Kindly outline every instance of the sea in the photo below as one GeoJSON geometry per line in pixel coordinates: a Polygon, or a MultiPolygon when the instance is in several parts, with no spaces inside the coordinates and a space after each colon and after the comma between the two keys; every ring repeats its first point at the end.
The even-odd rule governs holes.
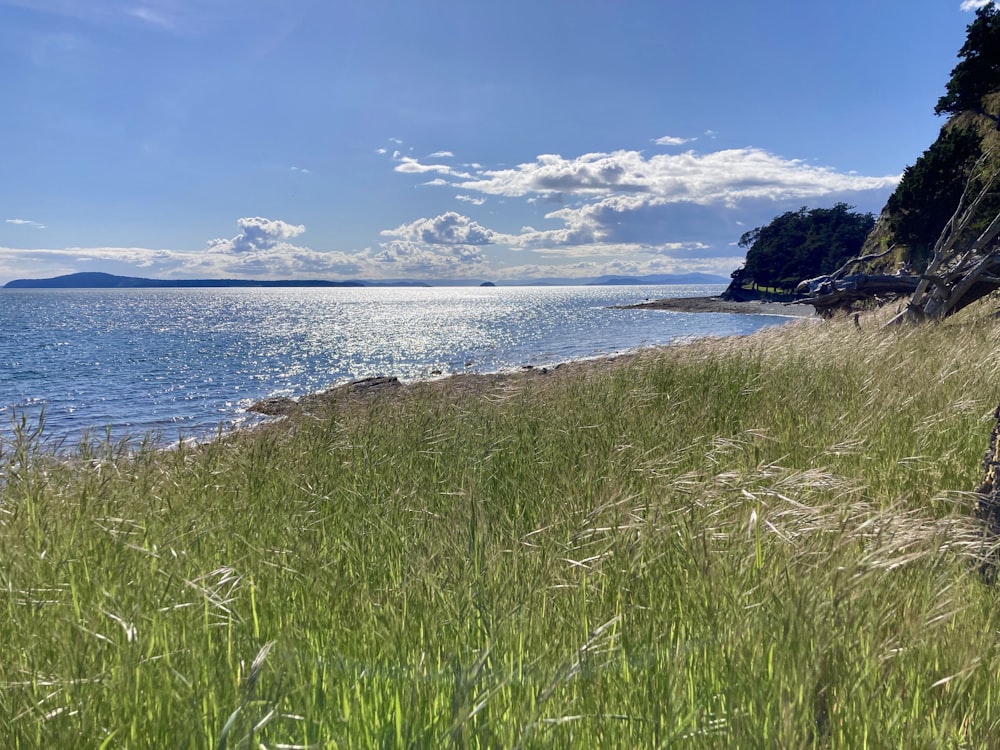
{"type": "Polygon", "coordinates": [[[16,432],[41,428],[45,444],[56,451],[72,451],[82,440],[153,441],[164,447],[182,440],[199,440],[260,420],[246,408],[263,397],[297,397],[354,380],[379,375],[414,381],[467,372],[496,372],[610,355],[707,336],[742,335],[789,320],[781,316],[675,312],[613,308],[658,298],[717,295],[724,286],[409,287],[62,290],[0,290],[0,450],[10,450],[16,432]]]}

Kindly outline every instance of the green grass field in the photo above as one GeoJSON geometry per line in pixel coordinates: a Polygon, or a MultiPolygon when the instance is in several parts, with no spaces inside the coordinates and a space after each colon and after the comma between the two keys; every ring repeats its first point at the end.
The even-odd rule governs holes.
{"type": "Polygon", "coordinates": [[[131,445],[85,444],[73,458],[54,462],[30,424],[0,454],[0,745],[10,748],[388,748],[729,748],[989,748],[1000,742],[1000,617],[996,592],[976,575],[985,542],[971,515],[994,410],[1000,397],[1000,324],[985,305],[934,326],[883,331],[876,318],[834,323],[799,322],[739,339],[711,340],[648,353],[607,366],[566,368],[471,391],[427,383],[375,399],[333,399],[327,409],[295,423],[163,453],[131,445]]]}

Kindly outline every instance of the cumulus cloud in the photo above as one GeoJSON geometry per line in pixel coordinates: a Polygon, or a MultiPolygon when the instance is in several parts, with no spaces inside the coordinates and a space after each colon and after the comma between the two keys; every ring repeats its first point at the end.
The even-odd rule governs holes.
{"type": "MultiPolygon", "coordinates": [[[[472,173],[465,176],[446,163],[407,157],[397,160],[397,173],[434,175],[424,186],[445,186],[457,190],[456,199],[474,206],[489,196],[518,199],[538,210],[547,203],[555,207],[518,231],[505,233],[478,226],[481,240],[515,251],[528,251],[540,257],[589,258],[601,263],[628,257],[692,264],[731,264],[726,272],[740,264],[731,257],[733,238],[741,235],[747,226],[763,225],[781,211],[793,210],[805,203],[862,203],[876,209],[898,183],[900,175],[866,176],[814,164],[802,159],[788,159],[755,147],[701,153],[690,149],[681,153],[648,155],[636,150],[587,153],[571,157],[545,153],[515,167],[486,168],[470,163],[463,166],[472,173]]],[[[453,213],[432,219],[423,219],[382,233],[386,236],[427,245],[471,242],[460,233],[472,220],[453,213]]],[[[681,146],[687,139],[667,135],[654,140],[660,146],[681,146]]],[[[708,130],[706,141],[716,135],[708,130]]]]}
{"type": "Polygon", "coordinates": [[[471,278],[491,273],[490,261],[481,248],[506,237],[457,212],[450,211],[433,218],[422,218],[394,229],[381,231],[382,236],[393,239],[380,245],[377,250],[364,251],[364,257],[370,268],[382,277],[407,276],[418,276],[438,278],[471,278]]]}
{"type": "Polygon", "coordinates": [[[974,11],[991,4],[994,0],[964,0],[961,5],[961,10],[966,11],[974,11]]]}
{"type": "Polygon", "coordinates": [[[241,230],[238,235],[230,239],[217,239],[210,242],[208,247],[213,251],[240,254],[270,250],[287,243],[287,241],[303,233],[306,228],[302,225],[295,225],[279,220],[272,220],[261,217],[243,217],[237,223],[241,230]]]}
{"type": "Polygon", "coordinates": [[[645,194],[650,201],[732,204],[742,200],[763,198],[772,200],[816,198],[843,192],[881,189],[898,184],[899,175],[872,177],[840,173],[831,168],[811,165],[799,159],[785,159],[760,149],[743,148],[701,154],[691,151],[676,155],[662,154],[646,158],[639,151],[596,152],[568,159],[558,155],[539,155],[534,162],[521,164],[512,169],[484,170],[475,179],[458,182],[456,186],[469,191],[510,197],[563,195],[596,196],[615,194],[645,194]]]}
{"type": "Polygon", "coordinates": [[[450,151],[437,151],[429,154],[429,158],[454,158],[454,153],[450,151]]]}
{"type": "Polygon", "coordinates": [[[381,235],[433,245],[491,245],[495,239],[495,233],[472,220],[456,212],[447,212],[432,219],[423,218],[409,224],[402,225],[393,230],[384,230],[381,235]]]}
{"type": "Polygon", "coordinates": [[[467,245],[458,245],[429,247],[423,243],[404,240],[394,240],[380,245],[379,250],[366,252],[366,259],[373,268],[378,268],[381,277],[388,278],[399,276],[410,276],[448,278],[466,278],[476,276],[489,271],[489,261],[479,248],[467,245]]]}
{"type": "MultiPolygon", "coordinates": [[[[451,158],[451,152],[438,151],[423,160],[395,153],[393,167],[397,173],[415,175],[423,185],[446,186],[471,214],[492,195],[505,199],[490,202],[503,212],[518,202],[527,213],[513,222],[508,215],[492,227],[454,210],[421,218],[380,232],[381,244],[350,252],[317,250],[298,244],[306,226],[260,216],[240,218],[236,236],[209,241],[201,251],[156,250],[140,248],[73,248],[46,250],[0,250],[0,273],[16,267],[21,277],[38,267],[47,276],[79,269],[81,263],[118,273],[174,278],[477,278],[482,276],[523,280],[541,276],[595,276],[603,273],[632,274],[702,271],[727,274],[743,261],[731,243],[750,227],[764,225],[777,214],[811,203],[842,201],[876,211],[900,178],[857,175],[751,148],[700,153],[693,151],[647,155],[635,150],[587,153],[568,158],[552,153],[513,167],[484,167],[471,162],[454,167],[442,161],[451,158]],[[505,251],[507,260],[519,257],[532,261],[519,266],[504,265],[505,251]]],[[[6,219],[8,225],[44,227],[28,219],[6,219]]],[[[681,145],[674,136],[661,136],[658,145],[681,145]]],[[[385,153],[401,140],[391,138],[385,153]]]]}
{"type": "Polygon", "coordinates": [[[489,272],[489,260],[479,247],[490,241],[494,233],[462,215],[451,213],[431,219],[423,219],[385,234],[393,238],[373,248],[366,248],[352,252],[317,250],[291,242],[305,232],[304,226],[262,217],[246,217],[238,220],[239,234],[232,238],[209,241],[203,250],[192,251],[127,247],[110,247],[31,249],[0,248],[0,278],[45,277],[74,272],[85,266],[126,275],[140,275],[159,278],[331,279],[440,278],[473,278],[489,272]]]}

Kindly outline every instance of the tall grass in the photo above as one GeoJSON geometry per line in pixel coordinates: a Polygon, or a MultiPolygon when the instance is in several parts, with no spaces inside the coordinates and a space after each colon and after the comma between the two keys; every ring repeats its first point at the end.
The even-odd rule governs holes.
{"type": "Polygon", "coordinates": [[[164,452],[141,446],[93,442],[59,461],[47,457],[43,434],[26,425],[0,449],[0,744],[6,747],[691,747],[993,747],[1000,736],[997,593],[975,575],[985,540],[970,516],[992,412],[1000,396],[1000,326],[979,307],[937,326],[884,332],[876,325],[798,323],[744,338],[704,341],[624,359],[613,366],[563,368],[549,375],[497,380],[477,392],[429,383],[374,399],[337,398],[294,423],[164,452]]]}

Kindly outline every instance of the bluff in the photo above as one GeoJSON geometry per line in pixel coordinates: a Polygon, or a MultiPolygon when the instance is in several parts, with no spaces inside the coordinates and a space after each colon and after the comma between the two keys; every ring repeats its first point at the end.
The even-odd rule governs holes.
{"type": "MultiPolygon", "coordinates": [[[[993,116],[979,111],[964,111],[950,117],[931,146],[910,166],[905,169],[901,180],[879,215],[861,250],[861,256],[882,255],[861,266],[864,271],[890,273],[901,270],[923,273],[932,255],[934,246],[965,195],[975,195],[987,180],[1000,170],[1000,131],[993,116]]],[[[965,230],[961,243],[970,245],[1000,209],[1000,199],[992,197],[978,208],[979,215],[965,230]]],[[[985,107],[1000,113],[1000,92],[984,97],[985,107]]]]}
{"type": "MultiPolygon", "coordinates": [[[[937,138],[905,173],[858,250],[833,272],[810,261],[813,274],[802,279],[795,288],[801,302],[813,305],[822,316],[909,296],[909,304],[892,320],[943,318],[1000,288],[1000,9],[992,2],[977,11],[946,87],[935,108],[935,114],[949,116],[937,138]]],[[[799,241],[781,243],[781,257],[796,255],[799,241]]],[[[739,275],[751,270],[751,252],[747,254],[747,268],[734,273],[734,285],[740,281],[739,275]]],[[[754,272],[751,279],[758,286],[761,274],[754,272]]]]}
{"type": "MultiPolygon", "coordinates": [[[[923,273],[932,257],[935,245],[965,197],[967,204],[1000,170],[1000,10],[992,3],[978,10],[974,21],[968,26],[966,42],[958,53],[959,60],[935,109],[935,114],[948,116],[936,140],[913,164],[904,170],[901,181],[881,212],[861,251],[862,256],[884,254],[859,270],[888,273],[900,271],[923,273]]],[[[955,240],[956,247],[971,246],[1000,210],[1000,195],[991,195],[978,206],[976,214],[955,240]]]]}

